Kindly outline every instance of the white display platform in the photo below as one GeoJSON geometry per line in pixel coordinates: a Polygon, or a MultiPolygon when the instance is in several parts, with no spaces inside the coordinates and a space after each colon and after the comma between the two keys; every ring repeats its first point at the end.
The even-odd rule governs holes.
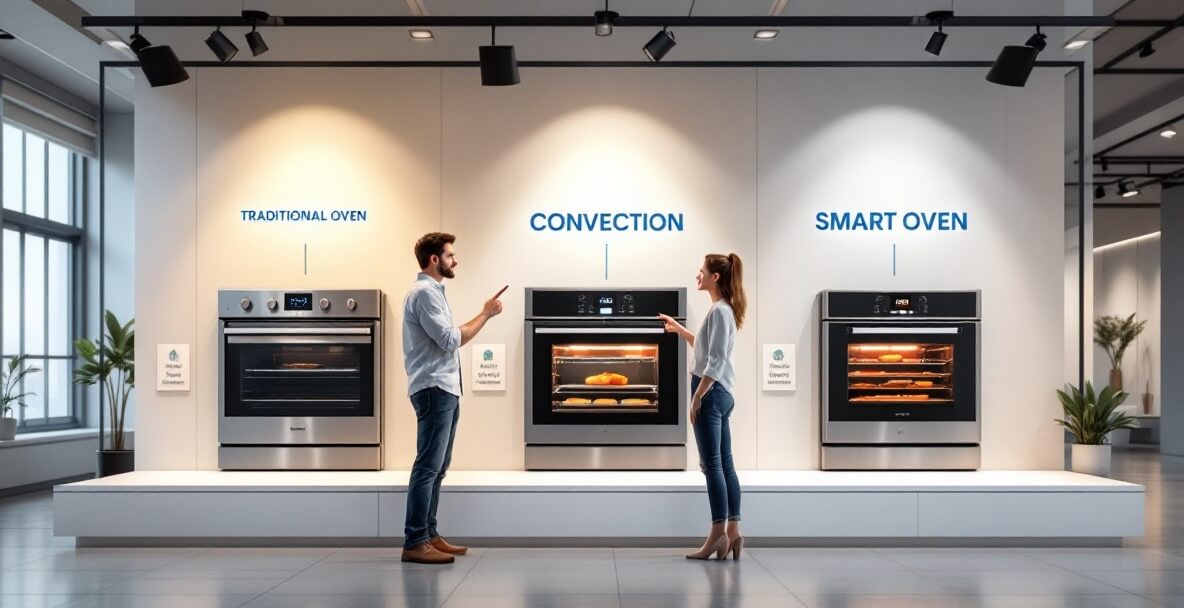
{"type": "MultiPolygon", "coordinates": [[[[769,544],[986,544],[1028,541],[1039,544],[1115,544],[1123,538],[1144,534],[1144,488],[1140,485],[1061,471],[901,472],[741,471],[743,529],[750,542],[769,544]]],[[[402,538],[408,472],[282,472],[138,471],[128,474],[56,486],[54,499],[55,535],[78,537],[83,544],[212,544],[268,544],[329,542],[365,544],[402,538]]],[[[442,534],[476,543],[522,545],[657,544],[702,536],[710,520],[701,472],[572,472],[454,471],[444,481],[439,511],[442,534]]]]}

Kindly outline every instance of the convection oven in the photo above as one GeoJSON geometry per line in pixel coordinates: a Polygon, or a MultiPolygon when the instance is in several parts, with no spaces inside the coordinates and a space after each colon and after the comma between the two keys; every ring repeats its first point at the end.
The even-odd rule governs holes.
{"type": "Polygon", "coordinates": [[[686,289],[526,289],[525,351],[526,387],[525,412],[526,469],[531,470],[683,470],[686,466],[687,349],[684,339],[665,330],[657,315],[662,312],[685,323],[686,289]]]}
{"type": "Polygon", "coordinates": [[[822,469],[978,469],[980,461],[980,293],[976,291],[950,292],[873,292],[824,291],[821,298],[822,428],[822,469]]]}
{"type": "Polygon", "coordinates": [[[219,467],[226,470],[381,469],[382,423],[382,322],[383,296],[379,290],[266,291],[223,290],[219,292],[219,467]]]}

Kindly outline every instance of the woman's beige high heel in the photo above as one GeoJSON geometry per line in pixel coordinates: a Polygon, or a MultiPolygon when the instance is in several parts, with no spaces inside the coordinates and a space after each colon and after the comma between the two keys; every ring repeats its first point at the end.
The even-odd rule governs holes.
{"type": "Polygon", "coordinates": [[[734,560],[739,560],[743,546],[744,537],[740,536],[733,539],[729,547],[729,552],[731,553],[734,560]]]}
{"type": "Polygon", "coordinates": [[[729,541],[727,536],[721,536],[714,544],[701,551],[684,555],[687,559],[700,560],[707,560],[712,559],[711,555],[719,555],[714,559],[721,560],[725,560],[730,546],[729,541]]]}

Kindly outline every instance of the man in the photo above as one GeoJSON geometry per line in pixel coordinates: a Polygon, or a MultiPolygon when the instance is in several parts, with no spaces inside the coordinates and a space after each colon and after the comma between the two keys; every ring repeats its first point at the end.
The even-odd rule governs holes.
{"type": "Polygon", "coordinates": [[[454,278],[458,263],[453,248],[455,235],[434,232],[425,235],[415,244],[414,253],[421,269],[414,286],[404,298],[403,349],[405,367],[409,380],[409,395],[417,417],[417,452],[408,484],[404,545],[401,561],[432,564],[453,563],[455,555],[464,555],[468,548],[451,544],[437,532],[436,516],[441,483],[449,466],[459,414],[459,398],[462,394],[459,349],[473,339],[489,320],[503,311],[499,298],[508,286],[484,303],[483,309],[475,318],[459,327],[454,326],[443,283],[445,278],[454,278]]]}

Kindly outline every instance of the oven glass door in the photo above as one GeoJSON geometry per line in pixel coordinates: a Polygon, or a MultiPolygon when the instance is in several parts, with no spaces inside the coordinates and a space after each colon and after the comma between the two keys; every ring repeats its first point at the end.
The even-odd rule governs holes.
{"type": "Polygon", "coordinates": [[[357,326],[345,327],[226,327],[224,348],[225,416],[232,417],[367,417],[374,415],[374,345],[370,327],[357,326]]]}
{"type": "Polygon", "coordinates": [[[532,406],[533,423],[537,425],[670,425],[679,423],[678,387],[688,379],[678,377],[679,336],[665,333],[661,326],[648,322],[644,324],[578,327],[566,326],[536,326],[534,330],[532,406]]]}
{"type": "Polygon", "coordinates": [[[977,325],[973,323],[929,324],[860,324],[828,323],[829,352],[827,387],[828,419],[834,421],[975,421],[977,414],[977,325]]]}

